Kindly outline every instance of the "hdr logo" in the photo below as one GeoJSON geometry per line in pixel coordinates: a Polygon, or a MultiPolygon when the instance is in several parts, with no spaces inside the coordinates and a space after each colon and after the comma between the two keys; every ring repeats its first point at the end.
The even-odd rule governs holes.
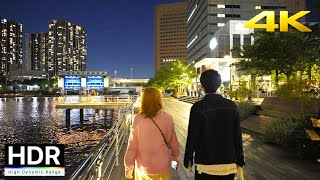
{"type": "Polygon", "coordinates": [[[10,145],[6,144],[5,147],[5,160],[4,175],[7,176],[65,176],[64,157],[64,145],[60,144],[31,144],[17,145],[19,144],[10,145]]]}
{"type": "Polygon", "coordinates": [[[275,23],[275,12],[273,11],[264,11],[262,12],[251,19],[243,26],[246,28],[257,28],[266,29],[267,32],[274,32],[276,28],[277,29],[280,29],[280,32],[288,32],[288,28],[289,24],[297,29],[302,32],[310,32],[313,31],[296,20],[304,16],[309,13],[311,12],[309,11],[301,11],[289,17],[288,15],[288,11],[280,11],[280,25],[275,23]],[[265,16],[266,18],[266,24],[257,24],[257,22],[258,22],[264,18],[265,16]]]}

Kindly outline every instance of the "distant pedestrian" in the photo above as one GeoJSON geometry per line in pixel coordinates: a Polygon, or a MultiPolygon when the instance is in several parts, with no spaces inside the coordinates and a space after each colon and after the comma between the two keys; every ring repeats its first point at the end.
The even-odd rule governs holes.
{"type": "Polygon", "coordinates": [[[174,126],[174,123],[171,115],[163,111],[163,105],[160,92],[154,88],[146,88],[143,94],[141,104],[141,112],[135,118],[132,125],[125,157],[125,176],[130,179],[133,178],[133,170],[135,165],[135,180],[172,180],[171,165],[172,161],[177,161],[180,153],[179,146],[174,126]]]}
{"type": "Polygon", "coordinates": [[[215,179],[228,180],[233,180],[238,168],[237,165],[241,167],[245,165],[243,151],[242,136],[239,115],[236,104],[216,93],[221,84],[221,78],[217,71],[213,70],[207,70],[201,74],[200,81],[205,92],[205,97],[193,105],[191,109],[189,122],[188,133],[185,151],[184,164],[185,167],[190,169],[195,161],[196,172],[195,175],[195,180],[211,180],[215,179]]]}

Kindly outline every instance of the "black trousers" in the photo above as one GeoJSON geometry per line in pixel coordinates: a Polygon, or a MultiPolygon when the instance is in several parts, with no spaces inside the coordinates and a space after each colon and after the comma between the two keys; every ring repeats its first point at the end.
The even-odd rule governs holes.
{"type": "Polygon", "coordinates": [[[235,174],[232,174],[224,176],[220,176],[210,175],[203,173],[199,174],[197,170],[196,169],[195,176],[195,180],[234,180],[235,176],[235,174]]]}

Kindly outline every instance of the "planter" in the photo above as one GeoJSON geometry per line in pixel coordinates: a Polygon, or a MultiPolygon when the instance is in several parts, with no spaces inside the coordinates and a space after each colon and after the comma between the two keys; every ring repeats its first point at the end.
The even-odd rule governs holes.
{"type": "Polygon", "coordinates": [[[300,99],[286,99],[275,97],[265,97],[261,105],[261,107],[262,111],[260,113],[261,115],[273,117],[278,118],[288,117],[295,116],[311,116],[318,117],[319,113],[320,100],[318,99],[312,99],[306,102],[307,101],[303,101],[300,99]]]}

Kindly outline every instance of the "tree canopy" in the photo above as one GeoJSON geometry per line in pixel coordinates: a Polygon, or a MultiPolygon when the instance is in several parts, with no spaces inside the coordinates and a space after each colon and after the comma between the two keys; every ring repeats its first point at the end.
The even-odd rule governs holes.
{"type": "Polygon", "coordinates": [[[193,78],[197,77],[196,76],[195,70],[194,68],[194,64],[186,64],[185,61],[181,60],[177,60],[159,68],[156,72],[154,78],[149,81],[148,86],[151,86],[159,88],[166,90],[167,89],[174,89],[180,87],[186,87],[190,84],[192,83],[193,78]]]}
{"type": "Polygon", "coordinates": [[[274,70],[276,73],[276,84],[277,86],[279,74],[285,74],[288,80],[292,75],[298,71],[300,72],[304,72],[308,71],[309,79],[311,79],[311,70],[315,65],[319,65],[320,54],[320,50],[319,46],[320,42],[320,23],[309,27],[314,31],[307,33],[303,33],[293,28],[286,32],[277,32],[273,33],[260,31],[255,33],[253,36],[255,40],[253,45],[246,45],[241,48],[237,47],[233,48],[231,51],[241,59],[236,64],[239,70],[253,76],[267,74],[271,74],[274,70]]]}

